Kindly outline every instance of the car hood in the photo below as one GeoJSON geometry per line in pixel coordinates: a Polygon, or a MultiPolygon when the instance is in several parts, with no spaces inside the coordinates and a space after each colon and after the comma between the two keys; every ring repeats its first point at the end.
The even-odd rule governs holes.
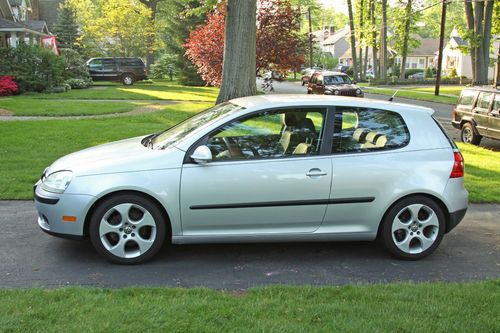
{"type": "Polygon", "coordinates": [[[153,150],[142,145],[143,136],[109,143],[89,148],[64,156],[53,163],[46,171],[46,175],[62,170],[69,170],[73,172],[74,176],[80,176],[97,174],[126,172],[157,169],[163,169],[181,167],[182,161],[181,152],[177,148],[173,147],[163,150],[153,150]]]}
{"type": "Polygon", "coordinates": [[[325,87],[326,89],[337,90],[354,90],[359,88],[359,87],[353,84],[344,84],[340,85],[340,84],[338,85],[326,85],[325,87]]]}

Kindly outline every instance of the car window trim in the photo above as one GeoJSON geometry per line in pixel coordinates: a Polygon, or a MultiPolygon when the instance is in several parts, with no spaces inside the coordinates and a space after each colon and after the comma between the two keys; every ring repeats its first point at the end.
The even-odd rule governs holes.
{"type": "Polygon", "coordinates": [[[190,157],[198,146],[206,144],[210,135],[232,122],[261,113],[270,112],[278,110],[291,109],[325,109],[325,118],[323,121],[323,127],[321,131],[321,136],[319,140],[320,147],[318,155],[304,155],[288,156],[272,158],[250,159],[236,159],[220,161],[212,161],[208,164],[218,163],[246,161],[246,162],[259,161],[271,161],[287,159],[298,159],[308,157],[316,157],[324,155],[324,149],[323,151],[325,136],[328,132],[326,127],[328,118],[329,110],[332,107],[328,105],[319,105],[309,106],[303,105],[297,106],[286,106],[263,109],[254,111],[227,121],[195,141],[187,150],[183,160],[183,164],[196,164],[190,157]]]}

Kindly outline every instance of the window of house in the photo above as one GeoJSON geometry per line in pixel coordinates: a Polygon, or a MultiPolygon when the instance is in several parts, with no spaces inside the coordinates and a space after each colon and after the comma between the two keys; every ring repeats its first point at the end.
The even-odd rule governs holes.
{"type": "Polygon", "coordinates": [[[424,66],[425,64],[425,59],[419,59],[419,65],[424,66]]]}
{"type": "Polygon", "coordinates": [[[366,108],[356,108],[346,107],[344,108],[337,108],[335,115],[335,125],[332,152],[337,153],[366,152],[393,149],[404,147],[408,144],[410,137],[408,129],[403,119],[398,113],[390,111],[366,108]]]}
{"type": "Polygon", "coordinates": [[[493,95],[492,93],[482,92],[481,92],[479,96],[478,101],[477,107],[485,109],[489,109],[490,103],[493,95]]]}
{"type": "Polygon", "coordinates": [[[500,94],[496,94],[494,98],[493,106],[492,111],[495,111],[500,112],[500,94]]]}
{"type": "Polygon", "coordinates": [[[321,136],[326,110],[319,108],[312,109],[290,109],[261,113],[233,121],[208,136],[206,144],[211,150],[214,161],[236,160],[289,157],[315,155],[319,154],[321,136]]]}

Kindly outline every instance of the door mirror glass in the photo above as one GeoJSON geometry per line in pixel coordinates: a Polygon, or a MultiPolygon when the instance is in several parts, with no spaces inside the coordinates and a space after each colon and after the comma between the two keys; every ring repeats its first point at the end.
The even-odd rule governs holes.
{"type": "Polygon", "coordinates": [[[317,85],[323,85],[323,80],[319,80],[318,78],[317,83],[317,85]]]}
{"type": "Polygon", "coordinates": [[[193,153],[190,157],[195,163],[207,163],[211,161],[212,161],[212,154],[209,148],[205,145],[200,145],[202,146],[197,147],[193,153]]]}

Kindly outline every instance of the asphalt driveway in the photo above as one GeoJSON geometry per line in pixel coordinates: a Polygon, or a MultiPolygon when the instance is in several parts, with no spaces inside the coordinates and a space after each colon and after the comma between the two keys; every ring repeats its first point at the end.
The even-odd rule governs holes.
{"type": "Polygon", "coordinates": [[[400,261],[390,257],[377,242],[318,243],[242,244],[220,245],[183,245],[169,246],[152,262],[136,266],[121,266],[110,264],[99,257],[93,249],[89,241],[72,241],[55,238],[42,232],[35,223],[36,214],[33,203],[28,201],[0,201],[0,287],[50,287],[76,285],[114,287],[143,285],[192,287],[201,286],[212,288],[239,289],[269,284],[295,284],[332,285],[405,281],[464,281],[500,278],[500,223],[498,216],[500,205],[472,205],[464,220],[457,228],[447,235],[435,253],[426,259],[415,262],[400,261]]]}

